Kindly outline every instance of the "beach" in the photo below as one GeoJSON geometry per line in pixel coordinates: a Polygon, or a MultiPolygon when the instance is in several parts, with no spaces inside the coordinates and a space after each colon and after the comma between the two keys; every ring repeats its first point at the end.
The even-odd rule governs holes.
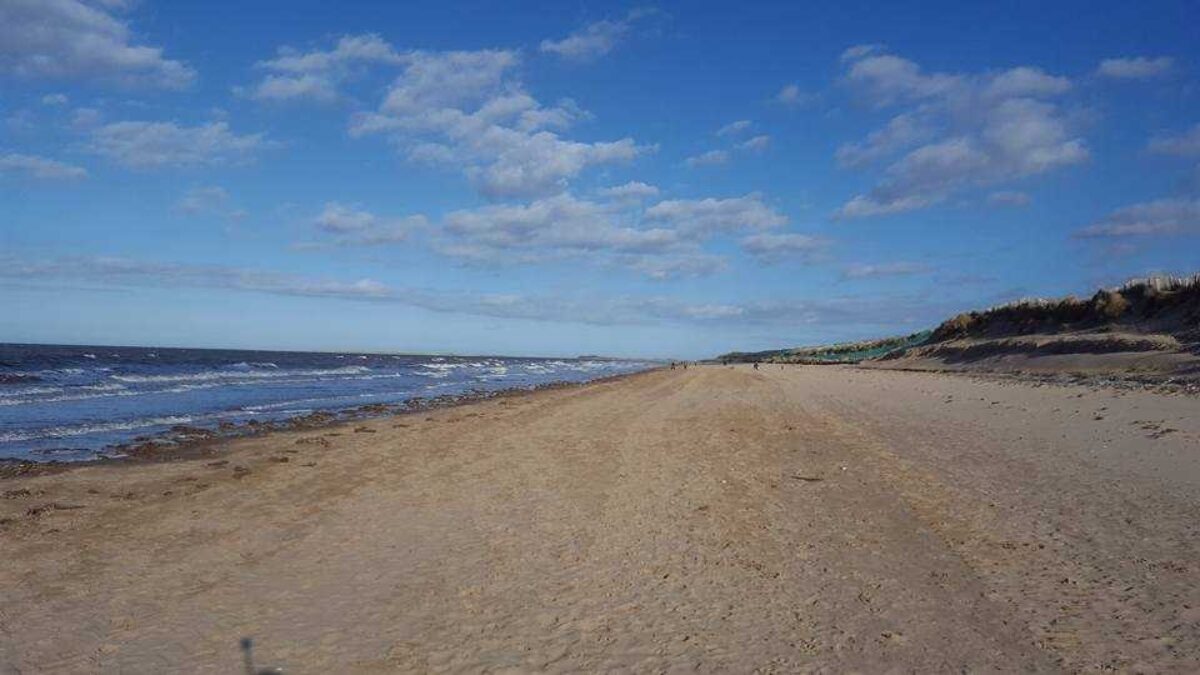
{"type": "Polygon", "coordinates": [[[951,374],[813,366],[712,366],[653,371],[586,384],[494,398],[458,406],[223,441],[181,460],[113,462],[0,480],[0,672],[240,672],[242,638],[253,638],[255,665],[297,673],[347,672],[712,671],[1195,671],[1200,668],[1200,397],[951,374]]]}

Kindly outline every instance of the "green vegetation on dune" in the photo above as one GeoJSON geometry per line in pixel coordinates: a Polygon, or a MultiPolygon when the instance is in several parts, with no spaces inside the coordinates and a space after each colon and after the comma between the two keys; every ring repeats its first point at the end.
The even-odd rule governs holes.
{"type": "Polygon", "coordinates": [[[965,312],[945,321],[934,330],[930,342],[937,342],[966,338],[991,338],[1035,334],[1055,334],[1086,330],[1122,330],[1138,333],[1158,333],[1172,335],[1185,342],[1200,342],[1200,274],[1189,277],[1156,277],[1131,281],[1117,288],[1099,290],[1089,300],[1070,296],[1059,299],[1026,299],[980,311],[965,312]]]}
{"type": "MultiPolygon", "coordinates": [[[[1076,332],[1076,338],[1113,333],[1154,334],[1170,337],[1172,344],[1183,344],[1191,352],[1200,344],[1200,274],[1187,277],[1156,277],[1134,280],[1114,289],[1101,289],[1089,298],[1025,299],[979,311],[963,312],[932,329],[904,336],[829,345],[750,352],[730,352],[715,359],[724,362],[799,363],[856,363],[867,360],[897,358],[917,346],[932,349],[934,345],[960,340],[987,340],[1033,335],[1063,336],[1076,332]]],[[[1083,341],[1075,340],[1073,348],[1082,349],[1083,341]]]]}
{"type": "Polygon", "coordinates": [[[717,357],[717,360],[731,362],[802,363],[856,363],[864,360],[881,357],[894,352],[925,343],[932,333],[927,330],[904,336],[827,345],[755,352],[733,352],[717,357]]]}

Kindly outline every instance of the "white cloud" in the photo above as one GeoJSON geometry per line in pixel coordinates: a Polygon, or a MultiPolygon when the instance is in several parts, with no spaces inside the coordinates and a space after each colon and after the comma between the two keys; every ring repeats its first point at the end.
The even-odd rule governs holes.
{"type": "Polygon", "coordinates": [[[631,160],[647,150],[627,138],[618,141],[588,143],[565,140],[550,132],[544,131],[531,134],[494,127],[474,146],[475,156],[492,160],[489,164],[468,167],[466,174],[484,194],[492,198],[549,194],[566,189],[568,179],[577,175],[589,166],[631,160]]]}
{"type": "Polygon", "coordinates": [[[261,134],[238,135],[230,131],[226,122],[213,122],[193,127],[181,126],[171,122],[124,121],[104,125],[93,130],[89,149],[127,167],[140,169],[229,164],[248,161],[261,151],[276,146],[261,134]]]}
{"type": "Polygon", "coordinates": [[[656,9],[649,8],[632,9],[622,20],[603,20],[592,23],[560,40],[543,40],[539,46],[540,51],[555,54],[566,59],[583,62],[590,61],[609,53],[628,36],[636,22],[659,13],[656,9]]]}
{"type": "Polygon", "coordinates": [[[685,159],[685,165],[693,168],[705,166],[711,166],[723,164],[728,162],[730,158],[729,152],[724,150],[710,150],[685,159]]]}
{"type": "Polygon", "coordinates": [[[142,85],[181,90],[195,80],[195,72],[181,62],[164,58],[160,48],[132,44],[132,32],[127,24],[110,13],[110,8],[73,0],[5,0],[0,6],[0,72],[27,78],[67,78],[102,81],[125,85],[142,85]]]}
{"type": "Polygon", "coordinates": [[[58,93],[44,95],[41,99],[42,105],[53,106],[58,106],[67,104],[70,100],[66,95],[59,93],[58,93]]]}
{"type": "Polygon", "coordinates": [[[910,102],[947,95],[963,85],[963,77],[937,73],[927,74],[914,62],[893,55],[872,53],[849,61],[850,67],[845,76],[848,83],[854,90],[879,108],[899,102],[910,102]]]}
{"type": "Polygon", "coordinates": [[[1159,136],[1152,139],[1148,146],[1149,150],[1156,153],[1174,155],[1184,157],[1200,157],[1200,122],[1190,129],[1178,135],[1172,136],[1159,136]]]}
{"type": "Polygon", "coordinates": [[[650,198],[657,196],[660,192],[658,187],[638,181],[631,181],[622,185],[605,188],[598,190],[598,194],[604,197],[619,200],[638,200],[650,198]]]}
{"type": "Polygon", "coordinates": [[[232,206],[230,194],[221,186],[212,185],[208,186],[196,186],[188,189],[175,206],[175,210],[183,214],[193,216],[197,215],[214,214],[230,220],[240,220],[246,216],[245,211],[232,206]]]}
{"type": "Polygon", "coordinates": [[[916,63],[891,55],[872,52],[850,60],[845,82],[868,103],[877,107],[905,106],[884,128],[872,132],[864,141],[842,145],[837,154],[841,166],[859,167],[888,158],[917,145],[887,165],[879,182],[869,192],[853,196],[834,215],[849,218],[890,214],[924,208],[941,202],[955,192],[1041,174],[1087,161],[1090,155],[1082,139],[1074,136],[1070,120],[1053,100],[1071,90],[1070,80],[1026,66],[974,75],[926,73],[916,63]]]}
{"type": "Polygon", "coordinates": [[[930,271],[928,266],[923,264],[910,262],[895,262],[879,264],[853,264],[843,270],[842,277],[849,280],[903,276],[909,276],[925,274],[930,271]]]}
{"type": "Polygon", "coordinates": [[[1028,205],[1031,201],[1030,196],[1024,192],[1016,191],[996,191],[991,193],[987,197],[987,203],[992,206],[999,207],[1023,207],[1028,205]]]}
{"type": "Polygon", "coordinates": [[[904,113],[894,117],[882,128],[872,132],[862,141],[843,144],[836,150],[836,158],[840,166],[850,168],[860,167],[883,159],[898,151],[927,139],[931,133],[914,114],[904,113]]]}
{"type": "Polygon", "coordinates": [[[303,52],[288,47],[280,48],[275,58],[258,63],[257,67],[268,72],[257,84],[249,88],[237,88],[238,92],[250,98],[265,101],[280,101],[296,99],[331,101],[339,97],[339,85],[356,76],[365,68],[372,65],[400,66],[407,61],[407,57],[399,53],[388,43],[375,34],[342,36],[332,49],[303,52]]]}
{"type": "Polygon", "coordinates": [[[738,149],[756,152],[764,151],[770,144],[770,136],[764,134],[755,136],[737,145],[738,149]]]}
{"type": "Polygon", "coordinates": [[[843,51],[840,58],[843,62],[846,61],[856,60],[873,53],[881,51],[886,48],[880,44],[862,44],[849,47],[843,51]]]}
{"type": "Polygon", "coordinates": [[[796,107],[801,107],[813,103],[817,98],[815,94],[804,92],[798,85],[793,83],[782,87],[775,97],[777,102],[787,106],[796,107]]]}
{"type": "Polygon", "coordinates": [[[76,108],[72,113],[71,122],[72,129],[81,130],[89,130],[99,125],[104,117],[98,109],[87,107],[76,108]]]}
{"type": "Polygon", "coordinates": [[[751,120],[747,120],[743,119],[732,122],[718,129],[716,133],[717,137],[734,136],[746,131],[751,128],[753,124],[751,120]]]}
{"type": "Polygon", "coordinates": [[[1170,198],[1135,204],[1116,210],[1103,219],[1076,232],[1075,237],[1086,239],[1105,239],[1156,236],[1200,232],[1200,199],[1170,198]]]}
{"type": "Polygon", "coordinates": [[[656,281],[663,281],[680,278],[709,276],[725,271],[728,267],[726,260],[720,256],[703,253],[685,253],[681,254],[653,255],[628,255],[616,257],[615,263],[656,281]]]}
{"type": "Polygon", "coordinates": [[[504,50],[482,50],[480,51],[418,52],[412,54],[402,74],[389,90],[381,108],[382,112],[410,125],[440,126],[445,123],[438,117],[451,114],[450,110],[474,104],[482,105],[493,101],[504,102],[505,108],[492,111],[493,115],[503,117],[505,113],[521,113],[537,105],[513,90],[512,97],[504,97],[503,79],[506,73],[518,65],[519,57],[516,52],[504,50]]]}
{"type": "Polygon", "coordinates": [[[542,52],[550,52],[569,59],[583,61],[594,59],[609,53],[630,29],[628,23],[603,20],[593,23],[561,40],[543,40],[539,47],[542,52]]]}
{"type": "Polygon", "coordinates": [[[84,168],[37,156],[13,153],[0,155],[0,174],[11,173],[21,173],[38,179],[73,179],[86,177],[89,173],[84,168]]]}
{"type": "Polygon", "coordinates": [[[683,231],[704,233],[729,232],[740,230],[764,230],[785,225],[788,221],[787,217],[762,202],[761,195],[750,194],[742,197],[722,199],[710,198],[691,200],[668,200],[660,202],[646,210],[644,217],[647,222],[664,224],[683,231]]]}
{"type": "MultiPolygon", "coordinates": [[[[786,223],[786,218],[763,203],[757,194],[731,199],[665,200],[643,210],[636,201],[594,202],[565,193],[522,204],[499,204],[452,212],[441,221],[433,248],[442,254],[475,263],[498,264],[520,264],[580,258],[602,266],[625,268],[656,280],[710,274],[726,270],[725,258],[705,251],[703,246],[715,236],[750,231],[764,231],[786,223]]],[[[642,183],[620,193],[649,196],[642,183]]]]}
{"type": "Polygon", "coordinates": [[[995,75],[986,85],[985,94],[990,97],[1003,98],[1022,96],[1052,96],[1067,93],[1071,88],[1071,81],[1065,77],[1048,75],[1038,68],[1030,67],[1016,67],[995,75]]]}
{"type": "Polygon", "coordinates": [[[1126,58],[1112,58],[1103,60],[1097,68],[1097,74],[1101,76],[1116,79],[1149,79],[1159,77],[1166,74],[1173,67],[1173,59],[1166,57],[1149,58],[1145,57],[1128,57],[1126,58]]]}
{"type": "Polygon", "coordinates": [[[828,241],[819,237],[794,233],[759,233],[741,239],[741,247],[747,253],[763,262],[771,264],[790,257],[797,257],[809,261],[813,260],[828,248],[828,241]]]}
{"type": "Polygon", "coordinates": [[[414,231],[427,227],[428,223],[424,216],[417,215],[400,218],[384,218],[363,209],[335,202],[327,202],[321,212],[313,220],[313,224],[321,231],[335,236],[335,243],[339,245],[369,245],[394,243],[406,240],[414,231]]]}
{"type": "Polygon", "coordinates": [[[176,205],[177,210],[189,214],[197,214],[225,206],[229,201],[229,194],[225,189],[219,186],[198,186],[189,189],[176,205]]]}
{"type": "Polygon", "coordinates": [[[567,99],[547,108],[523,90],[520,81],[508,74],[520,63],[516,52],[487,50],[474,52],[412,53],[404,71],[391,87],[378,112],[356,116],[351,125],[351,135],[387,134],[410,159],[460,168],[482,193],[492,199],[545,196],[565,190],[569,180],[591,166],[630,160],[654,148],[637,145],[631,138],[588,143],[563,139],[558,132],[587,115],[567,99]]]}
{"type": "Polygon", "coordinates": [[[443,229],[452,236],[477,247],[485,247],[493,251],[514,250],[536,251],[547,257],[602,251],[632,253],[667,252],[683,244],[678,233],[664,228],[640,228],[617,224],[612,214],[604,205],[576,198],[568,194],[560,194],[524,204],[494,205],[452,212],[444,218],[443,229]]]}
{"type": "Polygon", "coordinates": [[[881,200],[865,195],[858,195],[853,197],[835,212],[835,217],[848,219],[895,214],[924,208],[939,202],[940,198],[924,196],[914,196],[896,197],[881,200]]]}

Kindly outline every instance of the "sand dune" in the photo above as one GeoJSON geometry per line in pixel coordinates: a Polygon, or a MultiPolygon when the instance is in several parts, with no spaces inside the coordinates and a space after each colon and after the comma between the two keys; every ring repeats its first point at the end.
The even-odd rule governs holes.
{"type": "Polygon", "coordinates": [[[1193,672],[1200,668],[1200,398],[986,380],[955,375],[798,366],[714,367],[669,371],[333,428],[238,440],[214,456],[165,463],[86,467],[65,473],[0,480],[0,672],[238,672],[238,638],[254,637],[257,663],[294,673],[420,671],[760,671],[1137,670],[1193,672]]]}

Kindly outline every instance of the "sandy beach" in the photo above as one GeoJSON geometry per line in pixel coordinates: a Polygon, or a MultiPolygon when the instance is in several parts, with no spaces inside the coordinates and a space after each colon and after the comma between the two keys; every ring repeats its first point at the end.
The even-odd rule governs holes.
{"type": "Polygon", "coordinates": [[[256,664],[290,673],[480,671],[1088,671],[1196,672],[1200,663],[1200,399],[1151,392],[1034,384],[957,375],[813,366],[701,366],[491,400],[464,406],[229,442],[215,454],[178,461],[99,466],[0,481],[0,672],[241,672],[240,638],[254,638],[256,664]]]}

